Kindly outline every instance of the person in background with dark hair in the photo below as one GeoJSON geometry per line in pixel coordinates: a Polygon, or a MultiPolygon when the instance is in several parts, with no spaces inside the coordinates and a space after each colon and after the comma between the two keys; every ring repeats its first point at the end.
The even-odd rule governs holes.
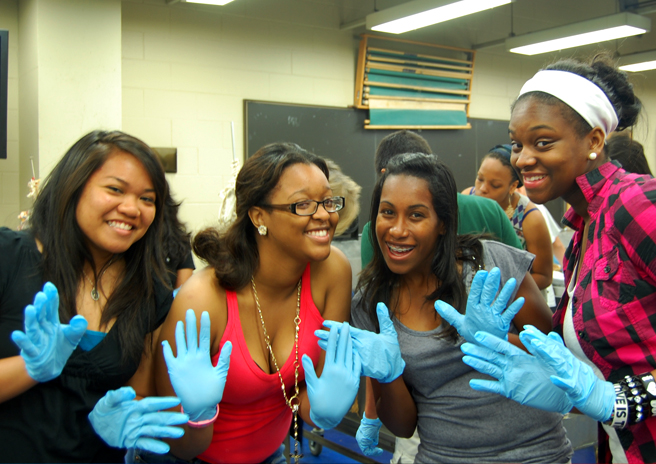
{"type": "Polygon", "coordinates": [[[631,173],[648,175],[653,177],[652,173],[644,153],[644,149],[641,143],[634,140],[629,136],[623,135],[614,135],[608,139],[606,147],[607,155],[609,159],[618,161],[624,170],[631,173]]]}
{"type": "Polygon", "coordinates": [[[190,234],[186,229],[185,225],[181,223],[178,217],[178,211],[181,203],[177,203],[169,194],[164,205],[164,229],[163,246],[166,257],[165,262],[169,276],[170,282],[175,294],[177,289],[181,287],[183,283],[191,277],[195,268],[190,241],[190,234]]]}
{"type": "MultiPolygon", "coordinates": [[[[457,197],[459,214],[458,223],[458,234],[479,233],[488,233],[495,237],[502,242],[514,247],[521,249],[521,244],[511,226],[507,221],[502,209],[493,202],[483,198],[465,196],[458,193],[457,197]]],[[[402,130],[393,133],[383,138],[377,148],[374,161],[377,178],[381,177],[387,163],[395,156],[406,153],[417,153],[432,154],[433,152],[425,139],[416,133],[406,130],[402,130]]],[[[370,229],[370,223],[366,223],[362,230],[361,253],[362,265],[363,269],[371,260],[373,255],[372,243],[370,229]]]]}
{"type": "Polygon", "coordinates": [[[610,161],[605,143],[609,134],[631,127],[636,123],[642,106],[625,73],[617,69],[609,56],[597,55],[589,62],[565,60],[549,65],[525,83],[512,109],[509,131],[513,147],[512,162],[522,175],[527,193],[532,200],[541,203],[560,197],[571,205],[563,220],[576,231],[565,257],[565,292],[554,315],[554,331],[546,337],[529,326],[519,337],[534,356],[518,353],[503,341],[484,333],[477,335],[477,341],[484,346],[463,345],[468,364],[499,380],[473,383],[473,388],[498,393],[522,402],[512,385],[535,376],[550,376],[551,382],[533,385],[532,402],[537,407],[553,411],[553,403],[567,399],[569,406],[560,412],[573,408],[602,423],[605,433],[598,450],[598,462],[656,462],[656,382],[656,235],[656,180],[648,176],[628,173],[615,161],[610,161]],[[558,387],[559,400],[551,386],[558,387]]]}
{"type": "MultiPolygon", "coordinates": [[[[340,210],[344,205],[344,197],[335,197],[329,183],[329,171],[323,159],[291,143],[275,143],[263,147],[245,162],[236,179],[236,220],[224,233],[213,228],[202,231],[194,239],[193,250],[198,257],[208,262],[209,266],[193,275],[179,291],[160,336],[165,348],[157,357],[156,376],[158,392],[180,397],[182,409],[191,417],[182,439],[171,441],[171,460],[198,458],[209,463],[279,462],[282,458],[281,445],[292,425],[297,432],[299,415],[305,422],[326,429],[336,426],[351,407],[357,393],[360,377],[360,365],[350,342],[348,321],[351,295],[351,266],[342,252],[331,245],[340,210]],[[332,331],[327,356],[319,349],[314,331],[321,327],[325,318],[340,322],[332,331]],[[200,322],[200,343],[196,342],[197,318],[200,322]]],[[[157,462],[157,457],[145,454],[140,456],[143,462],[157,462]]]]}
{"type": "Polygon", "coordinates": [[[517,173],[510,163],[511,145],[496,145],[484,156],[478,171],[475,186],[463,190],[462,194],[484,197],[494,200],[503,208],[524,249],[534,254],[536,258],[530,272],[541,291],[551,285],[553,272],[553,256],[549,232],[543,215],[528,198],[517,191],[523,184],[517,173]]]}
{"type": "Polygon", "coordinates": [[[176,398],[148,398],[135,402],[135,394],[144,397],[153,393],[150,362],[160,326],[168,312],[173,298],[167,288],[164,262],[158,251],[163,222],[162,213],[168,190],[163,169],[156,155],[141,141],[122,132],[94,131],[83,137],[70,148],[43,183],[33,209],[30,229],[18,232],[0,228],[0,420],[0,460],[7,462],[123,462],[125,448],[136,446],[165,453],[169,446],[155,438],[181,436],[183,429],[169,426],[186,422],[186,415],[156,412],[180,403],[176,398]],[[93,427],[111,447],[99,438],[93,427]]]}
{"type": "Polygon", "coordinates": [[[457,235],[458,208],[455,182],[451,171],[434,156],[414,153],[393,157],[372,192],[371,222],[377,241],[373,259],[362,272],[351,308],[352,329],[350,334],[360,356],[364,374],[371,378],[376,409],[382,421],[393,434],[399,437],[411,437],[416,426],[420,440],[418,452],[414,459],[417,463],[508,462],[568,462],[573,452],[562,424],[562,415],[542,412],[507,400],[466,389],[468,381],[482,376],[461,362],[460,344],[472,339],[477,329],[487,328],[515,343],[519,343],[514,326],[520,327],[532,321],[547,332],[551,327],[551,313],[528,271],[534,258],[531,254],[492,240],[480,240],[476,235],[457,235]],[[476,314],[488,314],[478,306],[489,306],[495,316],[477,321],[476,314]],[[406,369],[391,369],[402,356],[406,369]],[[452,327],[442,321],[445,314],[453,320],[452,327]],[[521,298],[506,309],[506,305],[515,295],[521,298]],[[497,299],[493,301],[501,283],[503,287],[497,299]]]}

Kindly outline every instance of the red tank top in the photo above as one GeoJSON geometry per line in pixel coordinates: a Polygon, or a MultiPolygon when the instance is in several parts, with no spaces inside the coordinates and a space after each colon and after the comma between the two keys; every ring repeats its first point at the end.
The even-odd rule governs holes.
{"type": "MultiPolygon", "coordinates": [[[[283,397],[280,380],[277,373],[266,374],[252,359],[245,341],[240,320],[236,292],[226,290],[227,298],[228,316],[227,325],[220,343],[221,349],[226,341],[230,340],[233,346],[230,364],[219,415],[215,423],[212,442],[206,451],[197,457],[211,463],[260,463],[276,451],[288,434],[292,418],[292,414],[283,397]]],[[[299,357],[299,383],[304,380],[304,370],[300,362],[303,354],[308,354],[315,365],[318,363],[320,351],[314,331],[321,327],[324,320],[313,302],[310,283],[310,264],[303,273],[300,306],[299,357]]],[[[293,352],[280,368],[289,398],[294,388],[294,363],[295,357],[293,352]]],[[[217,364],[219,352],[212,359],[213,365],[217,364]]]]}

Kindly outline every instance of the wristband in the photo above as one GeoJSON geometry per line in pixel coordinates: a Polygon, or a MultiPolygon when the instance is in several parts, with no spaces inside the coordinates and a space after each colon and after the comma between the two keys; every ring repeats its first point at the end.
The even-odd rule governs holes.
{"type": "Polygon", "coordinates": [[[625,391],[622,384],[613,384],[616,395],[614,406],[611,417],[603,423],[617,429],[622,429],[627,425],[629,418],[629,405],[627,400],[625,391]]]}
{"type": "MultiPolygon", "coordinates": [[[[219,413],[219,406],[217,403],[216,408],[216,412],[214,416],[212,418],[205,420],[195,422],[190,420],[187,423],[188,426],[194,428],[203,428],[209,425],[214,423],[218,417],[219,413]]],[[[184,413],[184,409],[181,405],[181,412],[184,413]]]]}

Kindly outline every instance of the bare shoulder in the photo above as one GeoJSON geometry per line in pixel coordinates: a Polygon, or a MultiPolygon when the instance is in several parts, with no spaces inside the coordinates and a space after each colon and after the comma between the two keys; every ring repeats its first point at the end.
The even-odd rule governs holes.
{"type": "Polygon", "coordinates": [[[468,187],[460,192],[462,193],[460,194],[467,195],[471,195],[471,190],[472,192],[473,187],[468,187]]]}
{"type": "Polygon", "coordinates": [[[313,299],[318,309],[324,318],[341,321],[348,320],[348,316],[350,308],[350,299],[352,287],[352,277],[351,266],[347,258],[343,252],[332,245],[331,252],[327,260],[311,264],[311,277],[312,293],[313,299]]]}
{"type": "Polygon", "coordinates": [[[311,266],[312,275],[315,275],[323,277],[329,277],[333,278],[342,275],[343,273],[348,272],[350,277],[351,267],[350,263],[342,250],[334,246],[331,246],[331,252],[328,258],[320,262],[313,263],[311,266]]]}

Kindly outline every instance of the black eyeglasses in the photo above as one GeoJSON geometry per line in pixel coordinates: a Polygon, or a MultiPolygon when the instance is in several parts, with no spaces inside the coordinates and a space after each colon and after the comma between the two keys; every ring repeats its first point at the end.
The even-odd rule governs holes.
{"type": "Polygon", "coordinates": [[[345,197],[332,197],[322,201],[306,200],[289,204],[267,204],[261,206],[277,209],[285,210],[300,216],[310,216],[316,213],[320,204],[322,205],[327,212],[331,213],[339,211],[344,208],[345,202],[345,197]]]}

